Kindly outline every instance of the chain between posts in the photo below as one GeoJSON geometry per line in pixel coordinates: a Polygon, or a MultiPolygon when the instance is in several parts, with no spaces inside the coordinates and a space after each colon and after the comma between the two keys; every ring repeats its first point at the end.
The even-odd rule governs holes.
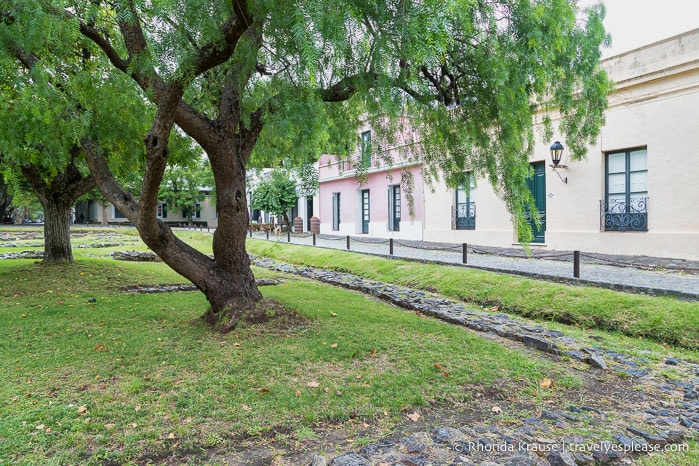
{"type": "MultiPolygon", "coordinates": [[[[318,238],[331,241],[345,240],[347,250],[351,250],[351,241],[373,245],[388,243],[390,256],[396,256],[395,246],[397,245],[408,248],[430,251],[437,251],[452,252],[461,251],[463,265],[468,263],[468,252],[473,253],[508,258],[521,259],[544,259],[570,261],[572,258],[573,266],[573,278],[580,278],[581,261],[586,258],[591,262],[606,264],[623,267],[632,267],[649,270],[659,268],[655,265],[631,262],[608,258],[595,254],[584,253],[578,250],[554,253],[534,254],[528,256],[523,253],[497,251],[496,249],[474,247],[466,243],[455,245],[443,246],[420,244],[397,240],[392,238],[388,239],[370,238],[372,239],[353,238],[349,235],[343,236],[317,234],[313,232],[312,237],[313,246],[317,246],[318,238]]],[[[263,233],[250,231],[250,237],[258,237],[263,233]]],[[[264,230],[265,239],[269,240],[269,230],[264,230]]],[[[698,268],[686,268],[691,272],[699,272],[698,268]]],[[[287,242],[291,242],[291,235],[287,231],[287,242]]]]}

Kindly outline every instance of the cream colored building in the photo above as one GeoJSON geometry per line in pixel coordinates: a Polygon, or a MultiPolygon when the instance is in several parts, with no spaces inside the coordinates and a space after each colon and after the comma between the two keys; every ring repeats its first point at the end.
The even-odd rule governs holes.
{"type": "MultiPolygon", "coordinates": [[[[696,184],[699,179],[699,28],[604,60],[602,64],[616,84],[609,100],[606,122],[595,145],[589,147],[586,161],[568,161],[565,150],[561,164],[567,166],[554,172],[550,157],[550,146],[557,138],[566,146],[565,140],[555,134],[552,141],[539,141],[530,162],[536,167],[546,231],[541,232],[533,246],[553,250],[577,250],[609,254],[644,255],[699,260],[699,195],[696,184]]],[[[433,193],[427,188],[424,197],[424,240],[504,247],[517,245],[517,234],[503,203],[486,180],[476,180],[473,186],[459,191],[437,186],[433,193]],[[458,229],[452,218],[458,199],[461,215],[476,214],[458,229]]]]}
{"type": "MultiPolygon", "coordinates": [[[[129,220],[110,203],[103,204],[91,200],[78,202],[75,207],[75,223],[116,224],[130,224],[129,220]]],[[[203,201],[197,204],[196,212],[193,213],[191,220],[193,225],[211,228],[216,228],[218,221],[216,209],[211,195],[209,190],[202,190],[205,194],[203,201]]],[[[184,214],[186,213],[160,202],[157,207],[157,218],[173,226],[186,225],[188,222],[188,217],[184,214]]]]}

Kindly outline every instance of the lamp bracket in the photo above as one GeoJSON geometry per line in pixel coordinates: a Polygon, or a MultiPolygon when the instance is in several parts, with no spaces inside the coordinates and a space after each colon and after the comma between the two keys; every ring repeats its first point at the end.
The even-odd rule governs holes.
{"type": "Polygon", "coordinates": [[[554,166],[555,165],[550,165],[553,169],[553,170],[559,177],[563,183],[567,184],[568,181],[567,176],[565,178],[561,176],[557,169],[560,168],[565,169],[568,167],[564,165],[560,165],[554,166]]]}

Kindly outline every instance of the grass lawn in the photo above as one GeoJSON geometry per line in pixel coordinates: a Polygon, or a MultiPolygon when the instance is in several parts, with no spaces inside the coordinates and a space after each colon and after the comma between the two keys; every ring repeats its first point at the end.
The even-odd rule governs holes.
{"type": "MultiPolygon", "coordinates": [[[[130,230],[96,230],[77,235],[74,244],[88,244],[88,248],[75,248],[76,263],[66,266],[44,266],[32,260],[0,260],[0,362],[0,464],[123,464],[203,462],[214,452],[232,452],[258,445],[279,445],[280,450],[325,450],[329,455],[342,453],[388,435],[416,412],[428,419],[434,413],[467,414],[482,420],[492,419],[491,407],[496,403],[503,405],[502,422],[528,415],[581,390],[583,382],[566,367],[523,351],[510,349],[466,330],[396,308],[358,293],[256,268],[255,276],[283,278],[281,285],[260,288],[266,299],[268,323],[245,322],[228,335],[215,334],[198,320],[208,306],[201,293],[130,294],[123,287],[185,282],[162,263],[117,262],[102,256],[113,250],[146,250],[130,230]],[[539,383],[546,378],[554,381],[552,390],[542,390],[539,383]],[[104,246],[113,240],[121,246],[104,246]]],[[[430,266],[342,253],[324,264],[377,279],[433,289],[448,295],[455,292],[460,279],[430,266]]],[[[249,242],[251,248],[290,262],[301,253],[292,246],[269,248],[269,243],[249,242]]],[[[647,348],[648,342],[605,333],[608,343],[638,349],[647,348]]],[[[212,238],[205,233],[181,232],[177,233],[206,252],[212,238]]],[[[670,464],[695,464],[695,453],[656,458],[670,464]]],[[[653,344],[658,354],[681,354],[694,358],[695,352],[653,344]]],[[[509,278],[490,273],[493,287],[507,288],[509,278]]],[[[302,255],[313,264],[324,251],[305,248],[302,255]]],[[[463,281],[482,279],[479,274],[461,278],[461,289],[471,289],[463,281]]],[[[0,252],[17,251],[18,247],[4,247],[0,240],[0,252]]],[[[601,290],[573,289],[583,295],[601,290]]],[[[613,297],[608,306],[613,308],[621,297],[613,297]]],[[[534,281],[529,292],[542,284],[534,281]]],[[[661,298],[647,298],[663,305],[661,298]]]]}
{"type": "Polygon", "coordinates": [[[282,261],[352,273],[371,279],[433,291],[450,298],[490,308],[497,307],[499,311],[519,315],[537,320],[558,322],[583,328],[613,331],[635,338],[643,338],[693,350],[699,349],[699,302],[690,302],[668,297],[653,297],[624,293],[600,288],[572,286],[461,267],[422,264],[415,262],[392,260],[350,252],[248,239],[247,244],[250,252],[282,261]]]}
{"type": "MultiPolygon", "coordinates": [[[[4,304],[0,313],[0,351],[5,370],[0,374],[0,463],[61,464],[109,461],[119,463],[200,451],[205,448],[237,445],[242,439],[274,436],[281,433],[299,442],[313,436],[313,428],[327,425],[351,429],[367,422],[376,432],[386,432],[407,413],[429,406],[455,407],[469,401],[471,391],[464,387],[507,382],[525,399],[534,399],[537,381],[548,375],[570,386],[576,383],[552,364],[534,359],[446,324],[406,312],[356,293],[291,278],[276,287],[263,287],[263,294],[299,314],[287,315],[274,308],[281,317],[265,324],[248,324],[227,335],[214,334],[196,320],[207,306],[200,292],[138,295],[121,292],[121,285],[182,282],[164,264],[118,262],[106,259],[79,258],[73,266],[48,267],[21,260],[0,261],[0,291],[4,304]]],[[[257,271],[259,276],[270,276],[269,272],[257,271]]]]}

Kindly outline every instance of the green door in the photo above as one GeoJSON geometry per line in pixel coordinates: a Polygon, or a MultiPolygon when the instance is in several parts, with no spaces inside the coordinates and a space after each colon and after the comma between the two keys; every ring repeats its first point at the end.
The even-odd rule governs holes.
{"type": "Polygon", "coordinates": [[[361,190],[362,202],[362,234],[369,234],[370,210],[370,190],[361,190]]]}
{"type": "Polygon", "coordinates": [[[533,176],[527,179],[528,186],[534,198],[538,213],[540,223],[537,227],[533,216],[529,215],[529,222],[532,229],[533,238],[532,243],[545,243],[546,219],[546,191],[545,168],[545,162],[538,162],[531,165],[534,171],[533,176]]]}

